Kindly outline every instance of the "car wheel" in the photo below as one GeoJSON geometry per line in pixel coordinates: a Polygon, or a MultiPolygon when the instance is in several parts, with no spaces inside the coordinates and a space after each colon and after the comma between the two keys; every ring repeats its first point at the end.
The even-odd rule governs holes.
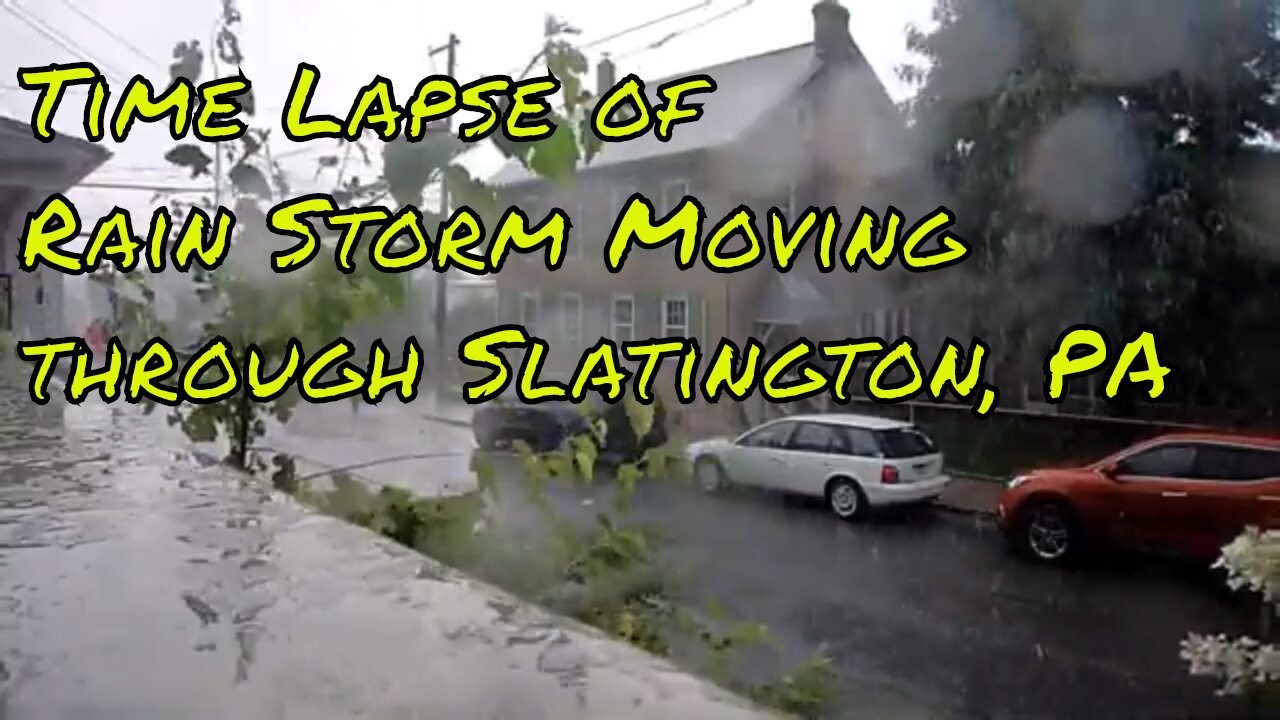
{"type": "Polygon", "coordinates": [[[1057,564],[1066,562],[1075,554],[1079,540],[1076,522],[1072,512],[1064,503],[1055,501],[1036,501],[1024,510],[1021,524],[1021,548],[1029,557],[1040,562],[1057,564]]]}
{"type": "Polygon", "coordinates": [[[563,447],[567,439],[567,433],[559,427],[550,428],[540,433],[530,444],[534,447],[535,451],[541,454],[556,452],[563,447]]]}
{"type": "Polygon", "coordinates": [[[695,479],[700,488],[706,492],[713,492],[722,488],[727,483],[721,464],[713,458],[701,458],[695,463],[694,470],[695,479]]]}
{"type": "Polygon", "coordinates": [[[868,505],[866,497],[864,493],[857,483],[847,478],[835,478],[828,483],[825,494],[829,508],[840,519],[849,521],[860,519],[865,515],[868,505]]]}

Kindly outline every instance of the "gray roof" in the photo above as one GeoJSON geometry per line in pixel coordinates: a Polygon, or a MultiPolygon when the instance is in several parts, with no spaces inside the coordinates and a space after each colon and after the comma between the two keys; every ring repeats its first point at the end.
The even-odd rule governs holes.
{"type": "Polygon", "coordinates": [[[15,175],[22,177],[21,186],[37,190],[43,193],[62,192],[78,183],[110,158],[112,154],[100,145],[58,131],[52,142],[45,143],[35,138],[29,123],[0,115],[0,162],[8,166],[15,175]]]}
{"type": "MultiPolygon", "coordinates": [[[[674,77],[655,80],[644,79],[647,93],[653,102],[656,98],[656,89],[666,81],[696,74],[707,74],[717,83],[715,92],[689,95],[684,104],[701,104],[705,113],[699,120],[674,127],[671,139],[665,143],[657,140],[652,133],[631,141],[605,144],[601,152],[583,169],[592,169],[725,146],[737,139],[763,115],[783,102],[811,78],[819,65],[810,42],[701,69],[691,70],[674,77]]],[[[536,178],[514,159],[496,173],[491,182],[498,185],[514,184],[536,178]]]]}

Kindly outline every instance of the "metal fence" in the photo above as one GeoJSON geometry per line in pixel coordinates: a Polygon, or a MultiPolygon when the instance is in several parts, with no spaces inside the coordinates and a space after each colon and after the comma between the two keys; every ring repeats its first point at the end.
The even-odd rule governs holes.
{"type": "Polygon", "coordinates": [[[900,418],[914,423],[933,437],[947,457],[948,466],[954,470],[981,476],[1006,477],[1021,470],[1049,465],[1091,462],[1136,442],[1165,434],[1179,432],[1237,431],[1273,434],[1275,429],[1270,418],[1259,419],[1255,422],[1228,422],[1192,423],[1012,409],[995,411],[984,417],[975,417],[968,405],[945,403],[906,403],[890,405],[859,399],[847,404],[845,411],[900,418]]]}

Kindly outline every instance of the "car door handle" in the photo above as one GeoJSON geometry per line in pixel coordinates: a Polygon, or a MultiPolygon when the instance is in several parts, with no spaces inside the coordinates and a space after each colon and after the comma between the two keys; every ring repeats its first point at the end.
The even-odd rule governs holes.
{"type": "Polygon", "coordinates": [[[1186,492],[1177,492],[1167,491],[1162,493],[1162,497],[1175,498],[1185,497],[1189,494],[1186,492]]]}

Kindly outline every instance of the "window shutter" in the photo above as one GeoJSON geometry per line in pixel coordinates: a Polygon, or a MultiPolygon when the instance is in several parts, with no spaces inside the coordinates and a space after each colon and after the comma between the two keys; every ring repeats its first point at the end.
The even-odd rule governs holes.
{"type": "Polygon", "coordinates": [[[662,331],[663,295],[654,293],[638,293],[635,297],[635,336],[637,340],[645,340],[658,337],[662,331]]]}
{"type": "Polygon", "coordinates": [[[696,339],[701,347],[705,347],[702,336],[705,325],[705,301],[701,294],[690,294],[688,297],[688,323],[689,327],[686,337],[696,339]]]}
{"type": "Polygon", "coordinates": [[[601,338],[612,338],[612,296],[592,293],[583,293],[583,329],[584,345],[592,345],[601,338]]]}

